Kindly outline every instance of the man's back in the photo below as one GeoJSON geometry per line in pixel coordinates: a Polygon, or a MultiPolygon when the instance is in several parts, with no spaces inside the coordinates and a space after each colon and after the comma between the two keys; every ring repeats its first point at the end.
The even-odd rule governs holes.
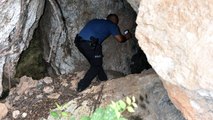
{"type": "Polygon", "coordinates": [[[99,39],[99,42],[102,43],[106,38],[112,34],[114,36],[120,34],[120,31],[118,26],[112,22],[108,20],[100,19],[94,19],[90,21],[89,21],[81,31],[80,30],[79,36],[80,36],[85,40],[90,40],[90,37],[93,37],[99,39]]]}

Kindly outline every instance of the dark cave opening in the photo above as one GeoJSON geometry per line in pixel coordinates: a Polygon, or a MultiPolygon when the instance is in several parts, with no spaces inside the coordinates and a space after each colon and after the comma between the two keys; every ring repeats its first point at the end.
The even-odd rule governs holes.
{"type": "Polygon", "coordinates": [[[131,63],[130,66],[131,72],[132,74],[137,73],[139,73],[143,71],[144,70],[146,70],[152,68],[148,61],[146,56],[144,52],[142,51],[144,50],[138,49],[136,54],[133,55],[131,59],[131,63]]]}
{"type": "Polygon", "coordinates": [[[47,63],[44,59],[43,56],[43,44],[40,38],[39,37],[39,26],[35,31],[32,39],[29,44],[28,48],[24,51],[22,53],[20,56],[20,58],[16,67],[16,73],[15,77],[18,78],[19,78],[25,75],[34,78],[32,79],[37,79],[37,80],[42,78],[46,76],[48,76],[47,71],[48,64],[47,63]]]}
{"type": "MultiPolygon", "coordinates": [[[[49,46],[50,46],[48,42],[49,42],[48,37],[49,32],[53,32],[51,31],[44,31],[44,29],[47,30],[51,26],[51,22],[46,22],[50,20],[51,16],[50,14],[53,14],[50,9],[51,9],[51,5],[47,2],[45,6],[44,14],[41,19],[39,23],[38,27],[35,31],[32,39],[30,43],[28,48],[24,51],[22,53],[16,68],[16,73],[15,77],[19,78],[25,75],[26,75],[33,78],[34,79],[40,79],[46,76],[56,75],[50,73],[54,73],[54,70],[51,68],[50,63],[45,62],[45,58],[47,58],[48,51],[50,50],[49,46]],[[47,26],[45,28],[44,24],[45,25],[47,26]]],[[[134,37],[133,37],[131,42],[129,42],[130,46],[132,46],[132,50],[134,53],[130,58],[128,68],[132,74],[137,73],[139,73],[144,70],[151,68],[151,66],[148,62],[145,53],[142,51],[137,42],[138,40],[134,37]]],[[[132,16],[136,16],[131,20],[135,20],[137,15],[133,9],[131,11],[127,11],[126,8],[122,8],[123,12],[129,12],[129,14],[135,14],[132,16]]],[[[121,19],[124,23],[124,26],[121,27],[124,28],[130,23],[125,23],[126,21],[121,19]]],[[[135,32],[136,24],[135,24],[131,31],[131,32],[135,32]]],[[[126,2],[125,2],[125,6],[131,6],[126,2]]],[[[121,11],[117,12],[122,15],[126,13],[120,13],[121,11]]],[[[108,60],[106,64],[108,64],[110,60],[108,60]]],[[[108,45],[113,44],[112,42],[108,45]]],[[[123,15],[122,18],[124,18],[123,15]]],[[[118,46],[113,46],[116,47],[118,46]]]]}

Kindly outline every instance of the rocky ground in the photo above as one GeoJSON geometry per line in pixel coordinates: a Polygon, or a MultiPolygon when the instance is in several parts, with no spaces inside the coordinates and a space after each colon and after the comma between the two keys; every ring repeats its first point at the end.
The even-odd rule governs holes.
{"type": "Polygon", "coordinates": [[[125,76],[117,72],[107,72],[108,77],[110,80],[106,82],[100,82],[94,81],[90,87],[84,91],[80,93],[75,91],[78,81],[81,79],[85,72],[84,71],[71,74],[67,75],[63,75],[56,78],[46,77],[42,79],[38,80],[34,80],[30,77],[22,76],[18,85],[10,90],[9,96],[4,100],[0,100],[0,119],[3,118],[2,120],[43,120],[45,119],[52,120],[52,118],[48,116],[51,109],[57,108],[56,107],[55,103],[62,104],[67,103],[70,105],[67,109],[67,111],[73,114],[76,118],[78,120],[80,116],[84,115],[88,115],[92,113],[97,107],[104,106],[108,105],[112,100],[115,101],[123,99],[127,96],[135,96],[139,107],[137,108],[135,113],[130,115],[125,116],[130,120],[184,120],[182,115],[175,107],[170,100],[165,89],[164,88],[161,81],[156,73],[152,70],[148,70],[138,74],[133,74],[125,76]],[[111,79],[113,78],[118,78],[116,79],[111,79]]]}
{"type": "Polygon", "coordinates": [[[63,104],[69,101],[78,96],[78,94],[75,90],[76,84],[78,80],[79,80],[81,76],[81,72],[77,73],[76,73],[65,76],[61,76],[57,78],[44,77],[46,78],[40,80],[36,80],[38,81],[32,79],[32,78],[24,76],[25,77],[20,78],[20,82],[16,88],[12,88],[10,92],[10,94],[6,99],[1,101],[1,103],[5,103],[8,108],[8,112],[6,118],[5,116],[4,120],[14,120],[12,119],[21,120],[37,120],[41,118],[47,118],[50,110],[56,108],[56,107],[55,103],[62,104],[63,104]]]}

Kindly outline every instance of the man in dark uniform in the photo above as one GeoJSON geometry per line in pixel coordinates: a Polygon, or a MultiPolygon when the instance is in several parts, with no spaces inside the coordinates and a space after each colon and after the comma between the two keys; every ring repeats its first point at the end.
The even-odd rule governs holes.
{"type": "Polygon", "coordinates": [[[121,43],[131,38],[131,33],[127,31],[126,30],[124,35],[122,35],[118,26],[118,22],[119,20],[117,15],[115,14],[109,14],[106,20],[104,19],[94,19],[88,22],[85,26],[76,37],[75,40],[75,44],[76,46],[79,50],[86,58],[90,64],[90,68],[89,69],[86,73],[83,79],[82,78],[78,84],[77,91],[80,92],[84,90],[90,85],[92,80],[97,76],[100,81],[106,81],[107,77],[104,71],[102,66],[103,60],[102,49],[102,45],[101,45],[104,40],[111,35],[119,42],[121,43]]]}

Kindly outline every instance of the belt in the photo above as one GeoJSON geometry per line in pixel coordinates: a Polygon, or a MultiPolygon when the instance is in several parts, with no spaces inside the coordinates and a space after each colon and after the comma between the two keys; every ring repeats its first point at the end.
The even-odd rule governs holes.
{"type": "Polygon", "coordinates": [[[90,40],[86,40],[81,37],[82,36],[77,35],[77,42],[89,42],[87,43],[92,42],[90,40]]]}
{"type": "Polygon", "coordinates": [[[84,40],[81,36],[77,35],[76,38],[78,39],[75,39],[75,42],[78,43],[89,43],[91,47],[92,46],[95,46],[99,44],[99,43],[98,39],[97,39],[93,37],[89,38],[92,40],[84,40]]]}
{"type": "Polygon", "coordinates": [[[92,41],[86,40],[78,40],[78,42],[83,43],[90,43],[92,41]]]}

